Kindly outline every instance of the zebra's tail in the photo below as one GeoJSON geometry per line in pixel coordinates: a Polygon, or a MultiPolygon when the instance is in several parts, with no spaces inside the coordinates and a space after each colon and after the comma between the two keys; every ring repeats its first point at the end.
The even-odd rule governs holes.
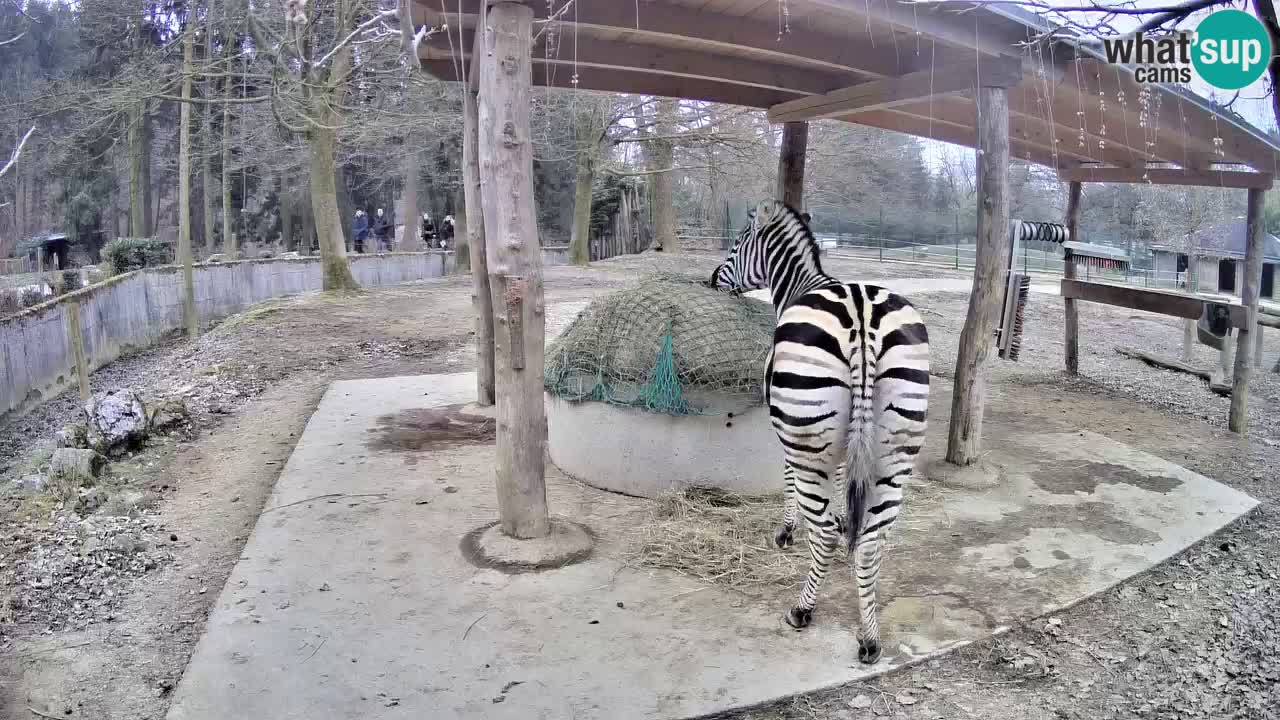
{"type": "Polygon", "coordinates": [[[848,456],[846,476],[846,526],[848,550],[852,553],[862,532],[865,517],[865,505],[869,486],[873,482],[874,460],[873,440],[874,436],[874,425],[865,415],[861,408],[855,407],[849,431],[848,456]]]}

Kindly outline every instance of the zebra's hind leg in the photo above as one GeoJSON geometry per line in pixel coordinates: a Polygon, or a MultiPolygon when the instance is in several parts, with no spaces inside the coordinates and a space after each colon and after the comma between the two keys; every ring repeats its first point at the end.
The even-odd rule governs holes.
{"type": "Polygon", "coordinates": [[[795,478],[791,467],[788,463],[783,471],[786,481],[784,496],[784,504],[783,523],[775,532],[773,540],[778,549],[784,549],[792,545],[794,531],[797,519],[797,503],[795,489],[795,478]]]}
{"type": "Polygon", "coordinates": [[[797,604],[787,612],[784,618],[788,624],[797,629],[807,626],[811,621],[817,597],[841,538],[842,526],[830,507],[830,481],[826,472],[815,468],[793,466],[797,503],[809,527],[808,540],[811,557],[810,567],[797,604]]]}
{"type": "Polygon", "coordinates": [[[880,533],[877,529],[859,536],[855,549],[855,568],[860,620],[860,624],[857,636],[859,648],[858,655],[859,661],[865,664],[874,664],[881,657],[880,633],[878,615],[878,578],[881,562],[880,533]]]}

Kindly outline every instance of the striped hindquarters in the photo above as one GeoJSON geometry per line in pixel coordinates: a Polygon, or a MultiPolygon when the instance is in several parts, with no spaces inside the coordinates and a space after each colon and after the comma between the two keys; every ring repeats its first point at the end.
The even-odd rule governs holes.
{"type": "Polygon", "coordinates": [[[906,299],[878,286],[849,285],[850,298],[863,333],[852,335],[850,365],[853,370],[853,405],[850,427],[848,481],[849,540],[852,547],[860,536],[888,528],[897,517],[902,501],[902,483],[912,470],[925,438],[929,383],[928,332],[918,312],[906,299]]]}

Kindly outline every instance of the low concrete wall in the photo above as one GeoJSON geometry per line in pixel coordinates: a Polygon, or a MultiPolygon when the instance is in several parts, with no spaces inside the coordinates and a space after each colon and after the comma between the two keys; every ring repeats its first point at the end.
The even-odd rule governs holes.
{"type": "Polygon", "coordinates": [[[566,473],[592,486],[629,495],[652,497],[690,486],[713,487],[747,495],[780,493],[784,487],[782,450],[764,407],[757,406],[727,415],[674,416],[596,402],[569,402],[544,393],[548,428],[548,451],[553,462],[566,473]]]}
{"type": "MultiPolygon", "coordinates": [[[[91,371],[106,365],[132,349],[144,348],[182,326],[181,271],[175,266],[126,273],[56,299],[0,321],[0,415],[26,409],[76,384],[73,355],[68,338],[67,306],[80,303],[83,337],[91,371]]],[[[293,259],[271,259],[202,264],[195,266],[194,287],[201,324],[213,322],[269,299],[321,290],[320,263],[316,256],[293,259]]],[[[364,288],[380,287],[444,276],[455,268],[452,251],[349,256],[353,276],[364,288]]],[[[553,248],[546,264],[557,264],[558,256],[553,248]]]]}
{"type": "Polygon", "coordinates": [[[560,266],[569,264],[569,250],[568,246],[544,246],[542,249],[542,260],[544,266],[560,266]]]}

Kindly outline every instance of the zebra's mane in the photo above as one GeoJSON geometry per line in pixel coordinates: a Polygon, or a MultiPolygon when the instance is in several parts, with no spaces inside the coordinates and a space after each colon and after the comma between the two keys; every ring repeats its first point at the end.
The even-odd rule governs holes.
{"type": "MultiPolygon", "coordinates": [[[[821,265],[819,247],[817,241],[803,215],[790,205],[782,201],[777,201],[786,211],[780,216],[776,216],[770,221],[780,223],[791,219],[801,230],[798,238],[792,238],[792,242],[794,242],[807,251],[815,269],[822,275],[826,274],[821,265]]],[[[751,213],[754,222],[754,208],[751,213]]]]}

